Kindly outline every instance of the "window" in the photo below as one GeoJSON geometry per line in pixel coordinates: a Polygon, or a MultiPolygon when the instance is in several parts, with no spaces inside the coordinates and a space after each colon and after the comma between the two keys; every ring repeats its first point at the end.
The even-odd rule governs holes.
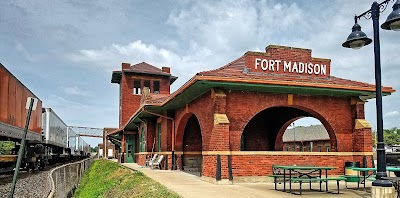
{"type": "Polygon", "coordinates": [[[317,149],[318,152],[321,152],[322,148],[321,146],[318,146],[317,149]]]}
{"type": "Polygon", "coordinates": [[[133,94],[141,94],[141,84],[140,79],[135,79],[134,82],[133,94]]]}
{"type": "Polygon", "coordinates": [[[311,146],[308,146],[308,151],[311,152],[312,150],[311,146]]]}
{"type": "Polygon", "coordinates": [[[287,150],[285,151],[289,151],[289,147],[284,148],[287,150]]]}
{"type": "Polygon", "coordinates": [[[160,82],[158,81],[154,81],[153,84],[153,89],[154,93],[159,94],[160,88],[160,82]]]}
{"type": "Polygon", "coordinates": [[[144,80],[144,87],[148,87],[150,90],[150,81],[148,80],[144,80]]]}
{"type": "Polygon", "coordinates": [[[327,146],[326,148],[326,152],[330,152],[330,146],[327,146]]]}

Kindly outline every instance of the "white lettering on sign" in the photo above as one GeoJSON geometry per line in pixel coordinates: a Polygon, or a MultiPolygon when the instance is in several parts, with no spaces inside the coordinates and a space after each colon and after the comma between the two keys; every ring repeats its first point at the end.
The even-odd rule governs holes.
{"type": "Polygon", "coordinates": [[[303,62],[275,60],[270,60],[258,58],[256,58],[255,61],[255,71],[259,68],[264,71],[279,72],[281,69],[285,73],[310,74],[321,75],[323,76],[326,75],[327,70],[326,67],[328,66],[321,64],[305,63],[303,62]],[[281,64],[283,61],[283,65],[281,64]]]}

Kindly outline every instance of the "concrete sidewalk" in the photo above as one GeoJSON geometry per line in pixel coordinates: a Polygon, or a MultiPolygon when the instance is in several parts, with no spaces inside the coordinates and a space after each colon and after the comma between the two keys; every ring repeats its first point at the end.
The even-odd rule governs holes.
{"type": "MultiPolygon", "coordinates": [[[[275,198],[282,198],[301,197],[301,196],[274,190],[274,183],[236,183],[232,185],[217,185],[202,181],[200,177],[179,171],[161,170],[152,170],[147,167],[142,167],[135,163],[123,163],[122,166],[142,172],[149,177],[157,181],[171,190],[186,198],[224,198],[222,197],[231,198],[258,198],[262,197],[275,198]]],[[[308,187],[308,184],[303,184],[303,197],[337,197],[344,198],[371,197],[370,193],[359,190],[353,190],[345,189],[345,184],[344,182],[340,184],[340,194],[332,194],[323,192],[307,191],[308,187]]],[[[330,182],[329,189],[333,190],[337,188],[335,182],[330,182]]],[[[313,189],[319,189],[319,184],[313,184],[313,189]]],[[[349,183],[349,187],[356,187],[356,183],[349,183]]],[[[293,184],[295,189],[298,189],[299,184],[293,184]]],[[[278,187],[283,188],[279,184],[278,187]]]]}

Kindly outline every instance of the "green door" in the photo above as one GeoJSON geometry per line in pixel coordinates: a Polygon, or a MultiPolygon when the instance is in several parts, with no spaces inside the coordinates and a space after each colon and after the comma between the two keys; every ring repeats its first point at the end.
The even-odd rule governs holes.
{"type": "Polygon", "coordinates": [[[126,145],[126,163],[133,163],[134,161],[135,145],[135,136],[133,135],[125,135],[126,145]]]}

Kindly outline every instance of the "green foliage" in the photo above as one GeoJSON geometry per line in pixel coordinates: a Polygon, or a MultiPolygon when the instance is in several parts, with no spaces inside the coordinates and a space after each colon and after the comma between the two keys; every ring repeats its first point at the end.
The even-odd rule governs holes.
{"type": "Polygon", "coordinates": [[[400,144],[400,129],[396,128],[388,129],[384,129],[384,139],[385,145],[389,146],[396,145],[400,144]]]}
{"type": "Polygon", "coordinates": [[[99,197],[161,197],[166,198],[179,197],[178,195],[170,191],[157,182],[149,178],[142,173],[137,171],[133,171],[125,168],[116,163],[103,159],[95,161],[92,167],[86,172],[73,197],[82,197],[86,198],[99,197]]]}
{"type": "Polygon", "coordinates": [[[98,146],[94,146],[96,147],[91,147],[91,152],[93,152],[97,153],[98,151],[98,146]]]}
{"type": "Polygon", "coordinates": [[[13,148],[14,150],[14,143],[10,141],[0,141],[0,154],[10,154],[10,152],[13,148]]]}

